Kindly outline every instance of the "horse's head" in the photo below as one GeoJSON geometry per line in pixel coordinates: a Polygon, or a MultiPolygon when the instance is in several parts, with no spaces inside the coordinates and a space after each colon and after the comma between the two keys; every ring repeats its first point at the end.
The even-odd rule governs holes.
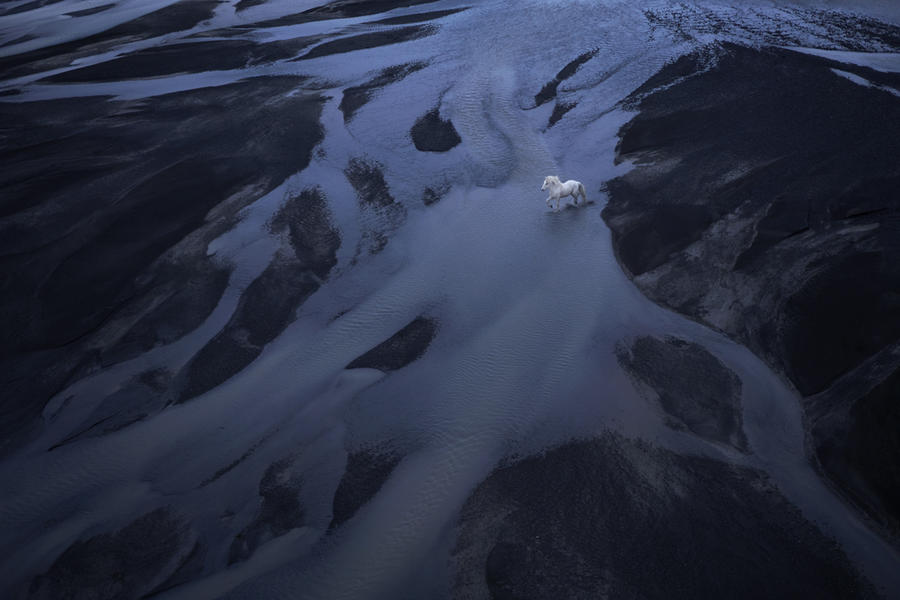
{"type": "Polygon", "coordinates": [[[554,181],[558,181],[558,177],[551,175],[545,177],[543,184],[541,188],[542,191],[546,190],[554,181]]]}

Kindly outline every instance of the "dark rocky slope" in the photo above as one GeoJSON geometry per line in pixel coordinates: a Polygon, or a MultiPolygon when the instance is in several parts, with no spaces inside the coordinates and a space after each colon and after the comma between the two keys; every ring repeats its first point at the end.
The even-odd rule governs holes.
{"type": "Polygon", "coordinates": [[[893,376],[900,359],[900,205],[900,100],[888,90],[856,84],[833,70],[852,73],[877,85],[900,89],[900,76],[783,50],[724,45],[686,56],[665,67],[627,100],[641,112],[620,131],[619,160],[637,161],[636,169],[608,183],[609,202],[604,212],[620,262],[642,291],[656,301],[717,328],[748,346],[791,380],[803,396],[821,395],[808,413],[813,448],[827,475],[880,522],[900,532],[899,473],[882,466],[900,464],[895,425],[900,409],[893,376]],[[838,383],[854,392],[820,401],[838,383]]]}

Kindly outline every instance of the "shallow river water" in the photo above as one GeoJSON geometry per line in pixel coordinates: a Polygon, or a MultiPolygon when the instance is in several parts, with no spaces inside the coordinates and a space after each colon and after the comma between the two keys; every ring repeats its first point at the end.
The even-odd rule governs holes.
{"type": "MultiPolygon", "coordinates": [[[[41,435],[0,464],[0,508],[4,553],[0,581],[46,571],[54,557],[82,535],[104,524],[119,527],[163,503],[175,504],[201,533],[208,548],[206,576],[166,591],[164,598],[396,598],[442,574],[457,517],[466,499],[504,458],[611,431],[668,449],[764,470],[789,501],[840,543],[853,563],[884,592],[900,594],[900,557],[816,475],[805,455],[803,418],[796,392],[752,353],[715,332],[653,304],[632,285],[617,263],[601,213],[605,200],[602,183],[631,168],[614,162],[618,129],[633,116],[620,102],[671,58],[715,39],[766,41],[754,28],[795,27],[816,44],[816,26],[801,25],[805,14],[754,1],[736,8],[708,3],[689,6],[741,25],[681,37],[647,20],[644,10],[667,2],[475,2],[466,10],[436,20],[437,32],[419,40],[301,61],[137,80],[59,84],[16,80],[23,92],[15,101],[107,94],[126,100],[220,84],[255,75],[303,74],[326,96],[321,119],[325,134],[310,165],[243,210],[235,227],[210,243],[206,252],[233,269],[226,292],[205,323],[183,338],[75,382],[46,405],[41,435]],[[253,362],[218,387],[114,433],[44,451],[67,436],[110,392],[149,368],[176,370],[226,324],[246,286],[265,268],[279,245],[268,225],[288,193],[315,186],[322,190],[342,238],[336,268],[322,287],[299,308],[295,319],[253,362]],[[744,454],[667,426],[661,411],[637,391],[615,357],[616,344],[644,335],[678,337],[704,346],[742,379],[743,424],[751,452],[744,454]],[[271,540],[241,564],[217,571],[235,531],[219,517],[231,511],[239,521],[253,514],[260,475],[274,461],[299,450],[307,525],[271,540]],[[387,443],[403,458],[372,500],[325,540],[332,497],[346,467],[347,449],[387,443]],[[344,367],[421,314],[438,323],[436,337],[420,359],[394,373],[344,367]],[[399,219],[363,213],[343,170],[357,157],[376,162],[404,213],[399,219]],[[429,65],[381,89],[346,123],[339,107],[342,89],[366,80],[381,69],[417,60],[429,65]],[[434,107],[452,122],[463,143],[444,153],[418,152],[408,133],[417,119],[434,107]],[[559,86],[558,97],[575,105],[551,128],[547,123],[555,102],[535,107],[534,95],[566,64],[590,49],[597,53],[559,86]],[[540,183],[548,173],[585,182],[589,205],[548,210],[540,183]],[[389,241],[378,254],[360,253],[374,225],[389,241]],[[425,207],[420,200],[423,186],[442,187],[441,201],[425,207]]],[[[245,35],[264,40],[377,29],[369,16],[246,30],[245,35]]],[[[298,3],[269,2],[235,14],[226,1],[194,33],[296,13],[298,3]]],[[[32,26],[39,39],[69,39],[75,31],[33,11],[0,20],[1,31],[32,26]]],[[[133,1],[85,19],[85,31],[106,27],[154,3],[133,1]]],[[[388,16],[463,7],[466,3],[443,0],[420,7],[396,8],[388,16]]],[[[133,42],[128,49],[162,43],[153,39],[133,42]]]]}

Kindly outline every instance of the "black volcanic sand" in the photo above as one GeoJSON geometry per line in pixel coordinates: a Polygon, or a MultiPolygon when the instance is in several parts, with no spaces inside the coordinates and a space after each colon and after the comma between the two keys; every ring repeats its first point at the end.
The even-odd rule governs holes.
{"type": "Polygon", "coordinates": [[[0,44],[0,48],[6,47],[36,39],[36,36],[29,34],[24,35],[8,41],[2,44],[0,44]]]}
{"type": "Polygon", "coordinates": [[[356,17],[378,14],[399,8],[431,3],[436,0],[338,0],[324,5],[312,8],[304,12],[250,24],[241,27],[256,29],[270,27],[277,27],[301,24],[316,21],[356,17]]]}
{"type": "Polygon", "coordinates": [[[871,514],[883,523],[897,524],[900,508],[895,491],[900,488],[897,472],[879,471],[883,482],[871,487],[865,480],[877,477],[873,464],[900,464],[900,447],[882,441],[895,433],[900,404],[884,402],[879,393],[867,394],[888,376],[863,367],[880,351],[900,342],[900,170],[900,102],[888,92],[855,84],[831,71],[837,68],[900,90],[900,76],[779,49],[758,50],[726,44],[680,58],[663,69],[629,98],[640,114],[621,129],[618,158],[639,163],[633,171],[608,183],[609,203],[603,212],[620,262],[646,295],[658,302],[728,333],[787,375],[804,396],[824,393],[841,377],[858,378],[859,395],[843,399],[847,406],[830,405],[853,422],[849,429],[868,432],[836,443],[811,421],[814,448],[827,472],[851,498],[866,494],[871,514]]]}
{"type": "Polygon", "coordinates": [[[260,505],[253,519],[234,539],[229,551],[228,565],[248,559],[258,547],[271,539],[305,524],[305,512],[298,497],[303,481],[294,469],[294,457],[287,457],[272,464],[265,471],[259,485],[260,505]]]}
{"type": "Polygon", "coordinates": [[[179,378],[179,402],[188,400],[217,386],[242,369],[261,353],[265,345],[271,341],[293,320],[297,307],[318,289],[337,261],[336,254],[341,242],[340,236],[332,224],[330,211],[321,192],[311,188],[288,200],[272,222],[273,230],[286,232],[291,250],[278,252],[266,269],[247,287],[230,319],[223,329],[196,354],[179,378]]]}
{"type": "Polygon", "coordinates": [[[896,407],[900,392],[900,343],[896,343],[877,354],[824,392],[806,399],[807,416],[812,425],[812,437],[816,442],[816,451],[820,466],[833,480],[837,481],[853,502],[870,514],[875,515],[893,532],[900,531],[900,463],[892,458],[900,455],[900,412],[896,407]]]}
{"type": "Polygon", "coordinates": [[[400,369],[413,362],[424,354],[437,332],[437,321],[421,316],[416,318],[396,333],[386,340],[352,361],[346,368],[370,368],[377,369],[387,372],[400,369]]]}
{"type": "Polygon", "coordinates": [[[872,597],[874,593],[854,571],[841,551],[784,498],[762,472],[698,457],[685,456],[610,434],[598,439],[571,443],[496,469],[471,495],[462,509],[452,564],[454,597],[489,597],[496,600],[516,599],[675,598],[841,598],[872,597]]]}
{"type": "Polygon", "coordinates": [[[0,17],[30,11],[60,2],[62,0],[32,0],[32,1],[21,4],[5,10],[0,11],[0,17]]]}
{"type": "Polygon", "coordinates": [[[165,392],[171,383],[171,375],[166,369],[151,369],[136,376],[115,392],[103,399],[82,424],[73,431],[69,436],[50,448],[52,450],[62,445],[86,438],[101,436],[116,431],[143,419],[163,408],[166,402],[165,392]]]}
{"type": "MultiPolygon", "coordinates": [[[[152,47],[122,56],[106,62],[68,71],[46,78],[48,82],[58,83],[71,82],[97,82],[127,80],[181,73],[189,73],[217,70],[237,69],[289,59],[302,60],[372,48],[408,41],[431,35],[437,30],[432,26],[420,25],[344,37],[319,44],[302,56],[296,57],[300,51],[319,41],[321,37],[314,36],[275,41],[264,43],[240,39],[185,42],[152,47]]],[[[385,85],[385,81],[373,81],[368,86],[377,87],[385,85]]],[[[395,81],[412,71],[394,75],[395,81]]],[[[383,78],[390,77],[390,73],[384,73],[383,78]]],[[[407,68],[417,69],[411,65],[407,68]]]]}
{"type": "Polygon", "coordinates": [[[571,102],[556,102],[552,113],[549,118],[547,127],[548,129],[557,123],[568,112],[577,106],[577,103],[571,102]]]}
{"type": "Polygon", "coordinates": [[[702,346],[676,338],[659,339],[651,336],[636,338],[630,345],[621,345],[616,348],[618,361],[633,378],[649,387],[654,393],[653,398],[668,415],[667,425],[675,429],[686,429],[705,439],[729,445],[743,452],[747,452],[747,441],[742,428],[741,383],[738,377],[702,346]]]}
{"type": "Polygon", "coordinates": [[[446,194],[450,188],[449,184],[443,184],[432,187],[426,187],[423,192],[422,200],[424,205],[428,206],[438,203],[446,194]]]}
{"type": "Polygon", "coordinates": [[[318,120],[322,100],[317,94],[291,93],[304,83],[299,77],[271,77],[133,101],[116,101],[100,98],[1,104],[0,115],[8,126],[0,150],[4,166],[0,179],[5,193],[0,207],[0,303],[7,325],[0,333],[0,363],[3,369],[2,452],[10,449],[26,435],[48,399],[74,379],[97,368],[132,357],[156,345],[171,342],[198,326],[211,312],[227,284],[228,268],[205,255],[208,242],[233,225],[235,212],[306,166],[322,134],[318,120]]]}
{"type": "Polygon", "coordinates": [[[160,76],[178,73],[195,73],[213,70],[238,69],[293,58],[302,50],[321,38],[315,37],[305,37],[262,43],[246,40],[222,40],[187,42],[156,46],[125,55],[109,61],[64,72],[47,78],[43,81],[56,83],[69,82],[93,82],[116,81],[160,76]]]}
{"type": "Polygon", "coordinates": [[[581,66],[587,62],[599,52],[598,48],[583,53],[563,67],[552,80],[547,83],[535,96],[535,105],[539,106],[548,102],[556,98],[558,86],[565,80],[573,76],[581,66]]]}
{"type": "Polygon", "coordinates": [[[69,16],[76,17],[80,17],[87,16],[100,13],[110,9],[116,5],[113,3],[98,6],[91,8],[65,13],[69,16]]]}
{"type": "Polygon", "coordinates": [[[339,107],[343,115],[345,123],[349,122],[358,110],[363,106],[382,88],[426,67],[427,63],[415,62],[389,67],[382,70],[370,80],[360,85],[348,87],[343,90],[342,97],[339,107]]]}
{"type": "Polygon", "coordinates": [[[359,509],[376,495],[400,461],[402,457],[392,452],[374,448],[359,450],[348,455],[346,470],[335,492],[333,500],[333,516],[328,529],[335,528],[353,517],[359,509]]]}
{"type": "Polygon", "coordinates": [[[189,0],[175,3],[99,33],[76,40],[6,57],[0,57],[0,79],[8,79],[67,66],[79,58],[101,54],[122,43],[151,38],[175,32],[187,30],[212,17],[219,0],[189,0]]]}
{"type": "Polygon", "coordinates": [[[644,14],[653,29],[658,27],[667,29],[674,35],[686,41],[697,42],[695,35],[715,35],[732,34],[740,36],[747,35],[768,45],[802,47],[807,46],[811,35],[819,39],[819,47],[831,46],[835,49],[848,49],[863,52],[872,52],[873,50],[894,51],[900,48],[900,27],[850,12],[808,9],[786,5],[781,8],[785,13],[794,13],[807,22],[813,22],[815,26],[804,25],[797,23],[795,27],[771,27],[770,16],[759,19],[737,19],[729,18],[713,8],[684,3],[672,3],[665,6],[645,10],[644,14]]]}
{"type": "Polygon", "coordinates": [[[412,26],[349,36],[322,43],[314,47],[305,54],[294,60],[303,60],[373,48],[395,44],[422,38],[436,33],[436,27],[432,25],[412,25],[412,26]]]}
{"type": "Polygon", "coordinates": [[[371,21],[370,24],[394,25],[398,25],[425,22],[438,19],[467,10],[468,7],[461,8],[424,12],[385,18],[379,20],[371,21]]]}
{"type": "Polygon", "coordinates": [[[241,0],[235,4],[235,8],[236,12],[239,12],[245,10],[254,6],[265,4],[266,0],[241,0]]]}
{"type": "MultiPolygon", "coordinates": [[[[117,343],[101,353],[101,362],[105,365],[129,358],[148,350],[155,346],[173,342],[194,329],[212,313],[228,284],[230,271],[201,256],[197,248],[192,248],[189,255],[172,257],[172,264],[165,262],[154,266],[156,284],[160,284],[152,306],[142,313],[139,319],[128,327],[117,343]]],[[[219,228],[215,227],[203,236],[209,236],[219,228]]]]}
{"type": "Polygon", "coordinates": [[[381,165],[374,161],[358,158],[350,161],[345,172],[346,177],[356,191],[361,207],[367,207],[375,209],[389,209],[397,203],[395,199],[390,192],[388,185],[383,175],[381,165]]]}
{"type": "Polygon", "coordinates": [[[438,152],[445,152],[460,144],[462,141],[451,121],[440,118],[439,109],[435,108],[418,119],[411,129],[410,134],[415,146],[419,151],[438,152]]]}
{"type": "Polygon", "coordinates": [[[126,597],[145,597],[172,585],[169,580],[194,562],[199,550],[197,536],[186,522],[171,507],[157,509],[138,518],[120,529],[75,542],[56,560],[46,573],[33,578],[27,597],[31,600],[52,600],[89,598],[93,600],[113,600],[126,597]]]}
{"type": "Polygon", "coordinates": [[[363,234],[353,260],[354,264],[364,252],[369,255],[378,254],[388,244],[388,235],[396,229],[406,218],[406,208],[394,198],[384,177],[382,165],[376,161],[363,158],[352,158],[344,172],[356,192],[362,215],[363,234]]]}

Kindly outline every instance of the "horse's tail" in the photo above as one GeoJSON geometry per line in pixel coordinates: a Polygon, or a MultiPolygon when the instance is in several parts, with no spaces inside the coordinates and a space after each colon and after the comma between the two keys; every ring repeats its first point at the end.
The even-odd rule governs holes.
{"type": "Polygon", "coordinates": [[[579,182],[579,190],[580,194],[582,197],[583,201],[587,202],[586,192],[585,188],[583,184],[579,182]]]}

